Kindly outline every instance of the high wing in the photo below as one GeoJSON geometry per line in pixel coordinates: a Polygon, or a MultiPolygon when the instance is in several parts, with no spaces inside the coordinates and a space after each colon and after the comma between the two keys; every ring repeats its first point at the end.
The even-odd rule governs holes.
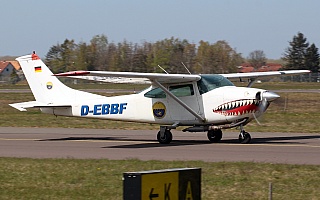
{"type": "MultiPolygon", "coordinates": [[[[55,76],[61,76],[89,80],[97,81],[101,82],[118,83],[148,84],[148,83],[156,81],[162,84],[171,84],[188,82],[197,81],[201,79],[201,75],[185,74],[172,74],[150,73],[124,72],[99,71],[98,71],[72,71],[70,72],[55,74],[55,76]]],[[[308,70],[285,70],[283,71],[261,72],[241,73],[219,74],[229,79],[248,78],[254,80],[258,78],[266,77],[285,76],[302,74],[311,72],[308,70]]]]}
{"type": "Polygon", "coordinates": [[[148,83],[157,81],[158,82],[162,84],[169,84],[182,83],[196,81],[200,80],[202,78],[198,75],[182,74],[170,74],[152,73],[148,73],[126,72],[121,72],[101,71],[74,71],[70,72],[55,74],[55,76],[63,76],[73,78],[77,76],[78,76],[78,78],[82,76],[82,78],[80,79],[95,80],[105,82],[112,82],[117,83],[117,81],[123,83],[131,83],[129,82],[135,83],[133,82],[140,83],[148,83]],[[90,78],[83,78],[87,76],[92,77],[90,78]],[[106,78],[108,77],[114,77],[112,78],[106,78]],[[123,81],[118,81],[121,80],[123,81]]]}

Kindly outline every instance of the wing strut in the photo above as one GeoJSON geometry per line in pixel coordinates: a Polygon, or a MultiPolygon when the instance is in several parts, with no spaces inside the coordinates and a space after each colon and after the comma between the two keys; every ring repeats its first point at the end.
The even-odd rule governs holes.
{"type": "Polygon", "coordinates": [[[168,95],[172,98],[183,107],[193,115],[197,118],[200,120],[198,121],[204,122],[207,120],[201,116],[192,109],[177,97],[173,94],[165,87],[156,80],[151,80],[155,83],[168,95]]]}
{"type": "Polygon", "coordinates": [[[256,79],[257,78],[250,78],[250,79],[249,83],[247,87],[250,88],[251,88],[254,83],[255,83],[256,79]]]}

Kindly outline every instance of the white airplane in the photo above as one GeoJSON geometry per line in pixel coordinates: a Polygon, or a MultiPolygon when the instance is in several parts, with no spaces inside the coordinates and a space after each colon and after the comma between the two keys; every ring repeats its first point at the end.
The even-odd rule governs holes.
{"type": "Polygon", "coordinates": [[[206,74],[202,75],[186,74],[137,73],[131,72],[89,71],[76,71],[57,74],[53,74],[38,56],[34,53],[30,55],[22,56],[16,59],[20,64],[36,101],[9,104],[20,111],[26,111],[27,108],[39,108],[44,113],[62,116],[69,116],[124,121],[160,124],[160,130],[157,135],[158,143],[167,144],[172,141],[172,134],[170,130],[182,125],[187,127],[182,131],[195,132],[206,132],[210,142],[219,142],[222,137],[222,130],[240,126],[239,143],[249,143],[251,139],[250,134],[244,130],[244,126],[254,119],[262,115],[267,109],[270,103],[281,96],[275,93],[262,89],[250,88],[257,78],[284,75],[293,75],[311,72],[307,70],[293,70],[270,72],[238,73],[226,74],[206,74]],[[63,76],[108,82],[151,83],[150,87],[136,94],[108,97],[77,90],[68,87],[59,81],[58,76],[63,76]],[[248,87],[236,87],[229,79],[246,78],[250,80],[248,87]]]}

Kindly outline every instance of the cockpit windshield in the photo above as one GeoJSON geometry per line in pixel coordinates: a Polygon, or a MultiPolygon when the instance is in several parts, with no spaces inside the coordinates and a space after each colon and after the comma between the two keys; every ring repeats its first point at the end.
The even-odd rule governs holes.
{"type": "Polygon", "coordinates": [[[200,74],[201,78],[197,83],[200,94],[203,94],[217,88],[227,86],[234,86],[234,84],[226,78],[224,76],[215,74],[209,74],[205,75],[201,75],[200,74]]]}

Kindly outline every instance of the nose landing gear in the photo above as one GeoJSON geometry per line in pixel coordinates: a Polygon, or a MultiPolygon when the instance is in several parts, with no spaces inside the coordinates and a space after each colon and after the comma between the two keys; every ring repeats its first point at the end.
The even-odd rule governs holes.
{"type": "Polygon", "coordinates": [[[247,132],[244,130],[242,125],[240,125],[240,129],[241,129],[239,136],[239,142],[243,144],[247,144],[250,143],[251,139],[251,135],[247,132]]]}

